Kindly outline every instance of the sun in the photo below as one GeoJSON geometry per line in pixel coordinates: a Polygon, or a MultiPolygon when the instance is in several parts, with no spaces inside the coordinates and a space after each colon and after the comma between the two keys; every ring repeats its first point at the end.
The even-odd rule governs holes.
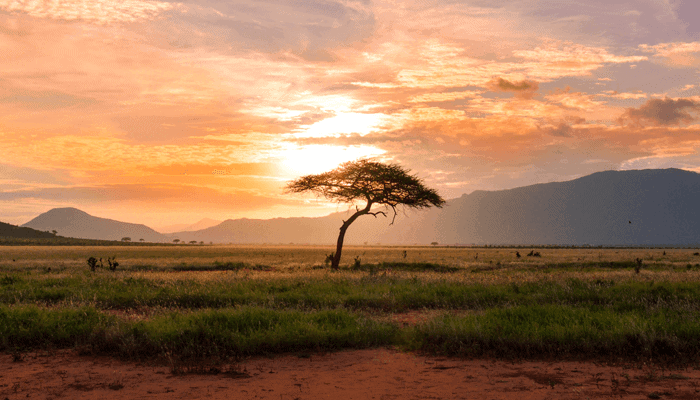
{"type": "Polygon", "coordinates": [[[290,177],[312,174],[322,173],[333,169],[342,163],[359,159],[364,158],[378,157],[387,152],[374,146],[365,145],[351,146],[321,145],[292,145],[282,152],[280,165],[284,174],[290,177]]]}
{"type": "Polygon", "coordinates": [[[388,117],[384,114],[378,113],[372,114],[348,112],[342,112],[312,124],[303,126],[294,133],[295,137],[305,138],[338,137],[353,134],[357,134],[364,136],[377,129],[383,124],[388,117]]]}

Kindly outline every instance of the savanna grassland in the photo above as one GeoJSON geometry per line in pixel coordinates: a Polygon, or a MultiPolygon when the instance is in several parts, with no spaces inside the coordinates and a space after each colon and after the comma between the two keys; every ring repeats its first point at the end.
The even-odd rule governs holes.
{"type": "Polygon", "coordinates": [[[70,348],[91,354],[107,354],[130,359],[159,358],[184,361],[192,359],[229,360],[251,355],[323,351],[384,346],[440,354],[474,357],[488,356],[510,359],[586,359],[693,364],[700,355],[700,256],[695,249],[608,249],[396,247],[345,247],[340,271],[332,271],[323,263],[332,248],[307,246],[189,246],[6,246],[0,247],[0,351],[18,354],[32,350],[70,348]],[[114,271],[108,268],[107,258],[119,262],[114,271]],[[91,256],[98,261],[93,272],[87,262],[91,256]]]}

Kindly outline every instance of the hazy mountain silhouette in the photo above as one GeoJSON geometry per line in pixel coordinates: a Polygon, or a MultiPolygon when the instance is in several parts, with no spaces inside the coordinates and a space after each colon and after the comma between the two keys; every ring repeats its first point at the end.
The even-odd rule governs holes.
{"type": "MultiPolygon", "coordinates": [[[[410,213],[406,216],[399,214],[394,225],[389,225],[390,218],[361,217],[349,228],[345,243],[426,244],[436,241],[442,244],[476,244],[649,245],[692,245],[700,243],[700,174],[677,169],[659,170],[606,171],[565,182],[546,183],[499,191],[477,191],[449,201],[444,208],[410,213]]],[[[349,214],[338,213],[320,218],[281,218],[270,220],[254,220],[246,219],[228,220],[217,226],[194,232],[178,232],[177,237],[185,241],[248,243],[334,243],[343,218],[347,218],[349,214]]]]}
{"type": "Polygon", "coordinates": [[[166,226],[161,228],[157,229],[158,232],[166,234],[175,232],[186,231],[193,231],[205,229],[219,224],[223,221],[208,218],[204,218],[199,221],[193,224],[178,224],[166,226]]]}
{"type": "Polygon", "coordinates": [[[56,230],[60,236],[79,238],[109,240],[120,240],[124,237],[129,237],[134,241],[144,240],[148,242],[162,242],[167,241],[167,237],[144,225],[121,222],[109,219],[96,217],[75,208],[56,208],[38,216],[22,226],[44,231],[56,230]]]}
{"type": "Polygon", "coordinates": [[[6,223],[0,221],[0,237],[19,238],[55,238],[54,234],[47,232],[41,231],[26,227],[20,227],[6,223]]]}
{"type": "MultiPolygon", "coordinates": [[[[677,169],[659,170],[605,171],[570,181],[540,184],[499,191],[477,191],[449,201],[444,208],[398,214],[395,224],[390,225],[391,218],[364,216],[350,226],[345,239],[347,244],[428,244],[434,241],[444,244],[460,244],[527,245],[531,244],[596,245],[700,245],[700,174],[677,169]]],[[[91,216],[76,209],[53,209],[24,225],[43,231],[56,229],[61,236],[115,240],[129,235],[134,241],[143,238],[148,241],[171,241],[176,238],[184,242],[197,241],[220,243],[287,243],[334,244],[343,219],[352,213],[335,213],[321,218],[279,218],[267,220],[244,219],[228,220],[209,228],[162,235],[143,225],[130,224],[91,216]]]]}
{"type": "Polygon", "coordinates": [[[489,192],[477,191],[450,202],[450,206],[436,217],[436,240],[447,243],[506,244],[551,244],[634,245],[669,244],[684,245],[700,243],[700,174],[677,169],[657,170],[607,171],[592,174],[572,181],[541,184],[506,190],[489,192]]]}
{"type": "Polygon", "coordinates": [[[337,213],[329,216],[318,218],[279,218],[264,220],[246,218],[233,220],[227,220],[218,225],[203,230],[178,232],[170,235],[187,242],[192,240],[219,243],[329,243],[333,241],[332,232],[337,230],[342,222],[337,213]]]}

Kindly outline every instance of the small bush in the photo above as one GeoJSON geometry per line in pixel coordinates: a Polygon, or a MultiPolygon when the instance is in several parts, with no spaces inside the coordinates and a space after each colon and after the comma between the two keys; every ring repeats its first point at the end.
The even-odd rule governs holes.
{"type": "Polygon", "coordinates": [[[116,271],[116,269],[119,265],[120,264],[116,261],[116,257],[112,257],[107,259],[109,267],[110,272],[111,271],[116,271]]]}
{"type": "Polygon", "coordinates": [[[96,269],[98,260],[94,257],[89,257],[87,260],[87,264],[88,264],[91,271],[94,272],[96,269]]]}
{"type": "Polygon", "coordinates": [[[17,282],[18,282],[19,279],[13,276],[8,275],[1,278],[0,279],[0,285],[11,285],[17,282]]]}

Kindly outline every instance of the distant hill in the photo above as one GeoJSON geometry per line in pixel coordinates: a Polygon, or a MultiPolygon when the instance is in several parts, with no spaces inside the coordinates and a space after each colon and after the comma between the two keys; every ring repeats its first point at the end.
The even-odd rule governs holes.
{"type": "Polygon", "coordinates": [[[171,234],[172,237],[188,242],[194,240],[198,241],[220,243],[310,243],[317,244],[332,243],[335,239],[332,234],[337,231],[342,222],[338,213],[326,217],[316,218],[278,218],[266,220],[250,219],[245,218],[233,220],[227,220],[215,226],[203,230],[178,232],[171,234]]]}
{"type": "Polygon", "coordinates": [[[42,238],[54,238],[55,236],[53,233],[41,231],[26,227],[20,227],[6,223],[0,221],[0,237],[11,238],[33,239],[42,238]]]}
{"type": "Polygon", "coordinates": [[[166,226],[157,229],[158,232],[166,234],[175,232],[184,231],[193,231],[205,229],[219,224],[223,221],[218,220],[214,220],[209,218],[204,218],[194,224],[178,224],[166,226]]]}
{"type": "Polygon", "coordinates": [[[454,200],[434,218],[436,240],[447,243],[503,244],[646,245],[700,245],[700,174],[677,169],[656,170],[604,171],[570,181],[541,184],[500,191],[477,191],[454,200]]]}
{"type": "MultiPolygon", "coordinates": [[[[444,244],[543,245],[699,245],[700,239],[700,174],[677,169],[659,170],[606,171],[565,182],[546,183],[499,191],[477,191],[449,201],[444,208],[398,215],[395,225],[389,225],[389,218],[363,216],[349,228],[346,238],[348,244],[376,243],[391,244],[428,244],[434,241],[444,244]]],[[[225,221],[217,226],[193,232],[178,232],[172,235],[184,241],[193,240],[220,243],[334,243],[343,218],[347,218],[347,213],[338,213],[320,218],[282,218],[267,220],[238,219],[225,221]]]]}
{"type": "Polygon", "coordinates": [[[167,237],[144,225],[121,222],[109,219],[96,217],[75,208],[56,208],[38,216],[22,226],[44,231],[56,230],[60,236],[78,238],[120,241],[124,237],[130,237],[134,242],[143,239],[147,242],[163,242],[168,241],[167,237]]]}

